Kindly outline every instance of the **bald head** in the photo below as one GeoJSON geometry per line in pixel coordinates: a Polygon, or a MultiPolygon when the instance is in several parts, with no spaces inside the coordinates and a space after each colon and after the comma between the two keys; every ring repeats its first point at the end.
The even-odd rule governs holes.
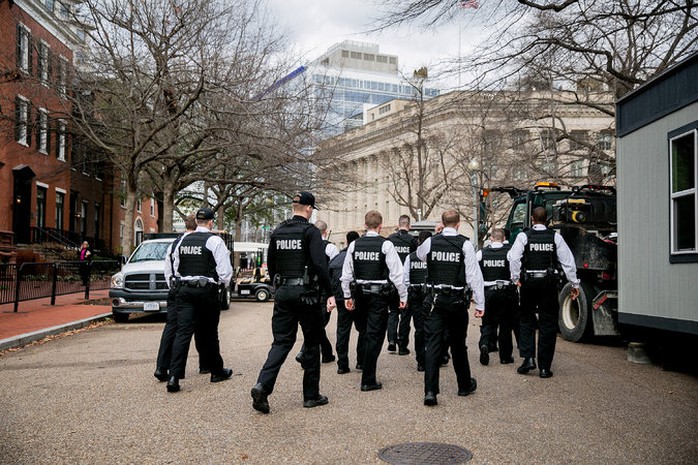
{"type": "Polygon", "coordinates": [[[328,226],[326,222],[322,220],[317,220],[314,225],[319,229],[323,238],[326,236],[327,232],[328,226]]]}

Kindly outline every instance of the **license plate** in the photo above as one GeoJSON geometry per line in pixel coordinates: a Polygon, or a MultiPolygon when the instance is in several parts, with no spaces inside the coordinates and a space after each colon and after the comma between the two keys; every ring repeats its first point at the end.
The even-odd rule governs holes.
{"type": "Polygon", "coordinates": [[[158,311],[160,310],[160,306],[159,302],[144,302],[144,311],[158,311]]]}
{"type": "Polygon", "coordinates": [[[245,290],[240,290],[240,295],[248,295],[250,294],[250,290],[243,289],[245,290]]]}

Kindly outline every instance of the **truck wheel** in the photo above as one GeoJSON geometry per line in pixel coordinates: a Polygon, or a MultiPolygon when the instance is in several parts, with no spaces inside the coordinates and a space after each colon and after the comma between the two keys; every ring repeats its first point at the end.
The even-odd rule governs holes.
{"type": "Polygon", "coordinates": [[[258,302],[265,302],[269,300],[270,296],[270,294],[268,290],[264,289],[258,289],[255,293],[255,297],[258,302]]]}
{"type": "Polygon", "coordinates": [[[565,340],[573,342],[578,342],[584,338],[588,333],[591,326],[591,310],[590,306],[593,295],[591,287],[584,283],[580,283],[579,295],[576,300],[572,300],[570,296],[570,291],[572,288],[572,283],[567,283],[563,288],[559,295],[559,303],[560,307],[559,320],[559,328],[562,336],[565,340]]]}
{"type": "Polygon", "coordinates": [[[224,295],[223,294],[220,298],[220,304],[221,310],[229,310],[232,295],[230,289],[226,287],[224,295]]]}
{"type": "Polygon", "coordinates": [[[113,317],[115,322],[120,323],[125,323],[128,321],[129,315],[128,313],[121,313],[113,312],[113,317]]]}

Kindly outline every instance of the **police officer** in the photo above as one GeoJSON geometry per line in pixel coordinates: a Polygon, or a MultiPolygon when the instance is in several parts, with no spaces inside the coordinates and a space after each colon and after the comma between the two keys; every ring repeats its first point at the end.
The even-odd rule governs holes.
{"type": "Polygon", "coordinates": [[[377,361],[386,335],[389,301],[394,291],[392,287],[396,287],[399,297],[399,309],[406,308],[407,292],[404,284],[402,263],[393,243],[379,235],[382,227],[382,215],[376,211],[369,211],[365,216],[366,235],[358,239],[349,245],[343,267],[341,281],[347,310],[359,312],[359,320],[366,319],[365,339],[361,391],[371,391],[381,389],[383,385],[376,380],[377,361]]]}
{"type": "Polygon", "coordinates": [[[572,285],[571,298],[576,299],[579,293],[579,281],[576,275],[575,260],[568,246],[560,234],[546,227],[546,208],[537,206],[532,213],[532,228],[518,234],[508,256],[512,281],[520,287],[521,314],[520,319],[520,354],[524,359],[523,364],[516,369],[519,374],[526,374],[530,371],[536,369],[535,355],[536,351],[535,339],[536,313],[540,314],[538,320],[540,329],[538,339],[538,347],[539,377],[548,378],[553,376],[551,368],[556,343],[559,309],[557,267],[561,265],[567,279],[572,285]]]}
{"type": "MultiPolygon", "coordinates": [[[[398,355],[408,355],[410,352],[408,348],[410,328],[410,321],[412,314],[412,308],[408,305],[402,312],[399,308],[399,301],[398,296],[394,296],[389,305],[389,314],[387,334],[388,338],[388,351],[393,352],[398,351],[398,355]]],[[[408,255],[416,250],[417,246],[417,239],[409,234],[410,226],[410,219],[409,215],[400,215],[398,223],[398,230],[389,236],[387,240],[392,241],[403,265],[408,255]]]]}
{"type": "MultiPolygon", "coordinates": [[[[323,315],[323,325],[320,331],[320,336],[321,358],[322,363],[332,363],[335,359],[332,350],[332,345],[327,336],[325,329],[330,320],[331,312],[325,312],[323,315]]],[[[325,247],[325,252],[326,260],[328,264],[339,252],[338,248],[328,240],[328,226],[326,222],[322,220],[317,220],[314,225],[320,230],[323,243],[325,247]]],[[[304,356],[305,343],[294,359],[303,366],[304,362],[303,356],[304,356]]],[[[324,296],[323,300],[327,300],[328,296],[324,296]]]]}
{"type": "Polygon", "coordinates": [[[259,374],[257,382],[251,390],[254,409],[266,414],[270,411],[268,396],[273,392],[279,371],[295,342],[299,323],[303,333],[305,345],[303,380],[303,407],[310,408],[327,404],[329,399],[319,393],[320,369],[320,332],[323,322],[323,312],[332,310],[335,306],[321,234],[317,228],[308,222],[315,207],[315,197],[309,192],[301,192],[294,195],[292,203],[293,217],[281,223],[271,235],[268,256],[268,271],[276,288],[272,322],[273,342],[266,361],[259,374]],[[327,300],[327,311],[320,293],[330,296],[327,300]]]}
{"type": "MultiPolygon", "coordinates": [[[[427,275],[427,263],[417,258],[416,251],[411,253],[405,260],[404,267],[405,284],[408,289],[408,308],[412,317],[414,322],[415,332],[414,336],[415,342],[415,349],[417,365],[417,371],[424,372],[425,358],[425,350],[424,327],[425,312],[423,307],[425,294],[425,286],[427,275]]],[[[417,243],[421,244],[428,238],[432,236],[431,231],[420,231],[417,243]]]]}
{"type": "Polygon", "coordinates": [[[348,311],[345,306],[344,297],[341,285],[341,277],[343,266],[347,253],[348,246],[360,237],[356,231],[349,231],[346,235],[346,239],[347,247],[341,250],[330,262],[328,266],[337,307],[337,317],[336,346],[338,366],[337,374],[345,374],[350,372],[348,353],[352,323],[359,332],[356,348],[357,369],[360,369],[364,354],[365,334],[366,321],[365,320],[365,315],[355,311],[348,311]],[[359,320],[363,316],[363,321],[359,320]]]}
{"type": "MultiPolygon", "coordinates": [[[[165,280],[169,288],[167,299],[167,320],[163,330],[157,356],[156,368],[154,375],[159,381],[163,382],[167,381],[169,377],[168,373],[170,365],[172,353],[172,349],[177,329],[177,323],[175,307],[175,286],[173,281],[174,275],[174,258],[172,252],[182,238],[189,233],[195,231],[197,225],[196,224],[195,214],[192,213],[185,218],[184,222],[186,230],[182,235],[176,238],[168,248],[166,253],[165,268],[164,272],[165,280]]],[[[199,354],[199,370],[200,374],[208,374],[210,371],[204,358],[205,354],[201,344],[203,338],[200,327],[196,327],[194,339],[196,349],[199,354]]]]}
{"type": "Polygon", "coordinates": [[[484,294],[482,275],[476,261],[474,248],[467,238],[457,233],[460,223],[460,214],[454,210],[448,210],[442,214],[443,232],[427,239],[418,247],[416,254],[419,259],[427,262],[427,285],[428,293],[425,299],[425,307],[428,311],[425,322],[426,344],[425,369],[425,391],[424,404],[428,406],[437,405],[437,396],[439,392],[439,366],[442,358],[444,339],[443,334],[448,328],[448,343],[451,349],[453,365],[457,380],[459,396],[466,396],[474,392],[477,386],[476,380],[472,377],[465,344],[468,321],[468,310],[470,303],[466,296],[468,285],[472,291],[476,309],[474,313],[474,317],[482,317],[485,311],[484,294]]]}
{"type": "Polygon", "coordinates": [[[490,244],[477,252],[476,256],[482,272],[484,281],[486,314],[482,318],[479,346],[480,352],[480,363],[488,366],[490,348],[497,345],[498,340],[500,363],[505,364],[514,363],[513,352],[512,334],[515,326],[518,326],[518,298],[516,287],[511,281],[507,256],[510,246],[503,244],[505,237],[503,229],[497,228],[492,230],[490,244]]]}
{"type": "Polygon", "coordinates": [[[221,286],[228,286],[232,277],[232,269],[229,252],[223,240],[210,232],[213,226],[214,212],[209,208],[201,208],[196,213],[197,230],[184,236],[172,252],[174,256],[173,265],[175,280],[175,308],[177,329],[174,342],[167,391],[176,392],[180,390],[179,380],[184,378],[187,357],[192,336],[198,326],[201,339],[200,343],[211,374],[210,382],[220,382],[232,377],[232,370],[224,367],[223,360],[220,354],[218,334],[218,325],[220,317],[220,303],[218,295],[221,286]]]}

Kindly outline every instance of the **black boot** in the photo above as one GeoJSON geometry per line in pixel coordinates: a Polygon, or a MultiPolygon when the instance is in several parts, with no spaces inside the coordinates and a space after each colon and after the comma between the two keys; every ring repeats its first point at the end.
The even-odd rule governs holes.
{"type": "Polygon", "coordinates": [[[526,374],[530,371],[536,369],[535,357],[526,357],[523,362],[517,369],[517,373],[522,374],[526,374]]]}

